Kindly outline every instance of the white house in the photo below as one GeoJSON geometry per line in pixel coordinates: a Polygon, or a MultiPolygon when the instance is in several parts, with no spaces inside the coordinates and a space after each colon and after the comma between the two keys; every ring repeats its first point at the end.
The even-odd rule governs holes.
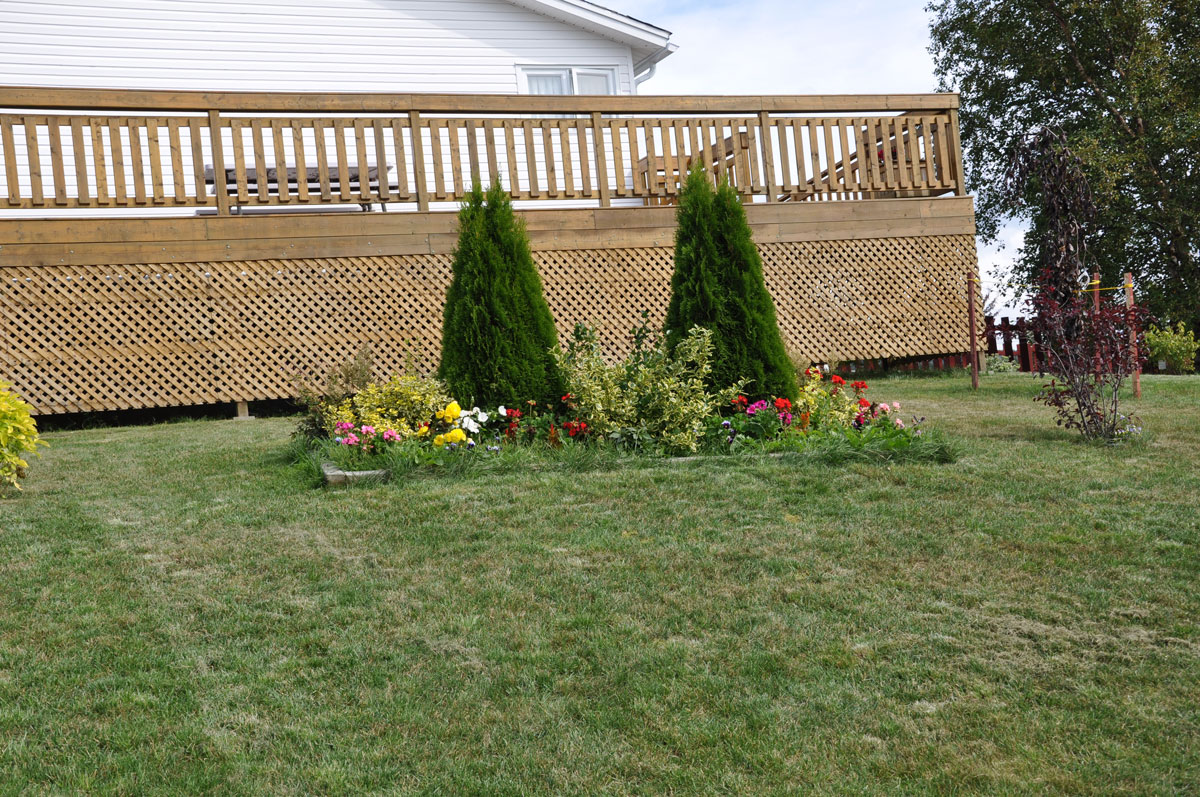
{"type": "Polygon", "coordinates": [[[198,90],[437,92],[569,94],[635,94],[639,83],[652,75],[656,64],[676,49],[666,30],[583,0],[0,0],[0,83],[9,85],[198,90]]]}

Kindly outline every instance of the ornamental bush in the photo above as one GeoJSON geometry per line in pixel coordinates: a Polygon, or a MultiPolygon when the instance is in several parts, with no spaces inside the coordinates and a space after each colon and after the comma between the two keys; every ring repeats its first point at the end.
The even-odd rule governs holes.
{"type": "Polygon", "coordinates": [[[486,193],[476,184],[459,214],[459,238],[453,261],[453,277],[445,299],[441,365],[438,373],[455,397],[485,405],[529,399],[547,400],[562,393],[562,380],[550,351],[557,345],[557,335],[522,221],[514,215],[511,200],[496,181],[486,193]]]}
{"type": "Polygon", "coordinates": [[[393,430],[399,439],[406,439],[414,435],[431,416],[450,402],[450,396],[444,384],[438,379],[410,376],[394,376],[383,384],[369,383],[354,395],[339,402],[326,404],[321,408],[322,428],[331,438],[337,433],[339,424],[355,427],[367,426],[379,429],[381,433],[388,429],[393,430]]]}
{"type": "Polygon", "coordinates": [[[572,342],[566,351],[555,349],[555,355],[569,387],[568,400],[577,420],[592,434],[630,448],[662,451],[668,453],[695,453],[708,421],[744,387],[740,380],[716,391],[709,389],[715,335],[712,331],[696,325],[668,352],[665,340],[649,341],[644,334],[635,335],[639,347],[624,362],[609,363],[593,331],[578,325],[572,342]]]}
{"type": "Polygon", "coordinates": [[[25,455],[36,454],[38,445],[46,445],[38,436],[36,425],[31,416],[30,406],[8,391],[10,385],[0,379],[0,489],[9,486],[20,489],[18,480],[24,477],[28,464],[25,455]]]}
{"type": "Polygon", "coordinates": [[[762,261],[749,228],[740,196],[726,179],[716,190],[702,167],[691,170],[679,199],[675,245],[675,268],[665,326],[669,349],[674,350],[694,325],[711,330],[714,349],[710,386],[721,387],[746,379],[751,398],[773,396],[795,399],[797,390],[795,373],[780,335],[773,301],[764,283],[762,261]]]}
{"type": "Polygon", "coordinates": [[[1145,343],[1150,369],[1157,369],[1159,362],[1165,363],[1167,372],[1179,374],[1191,373],[1195,371],[1195,361],[1200,345],[1193,333],[1181,322],[1174,328],[1167,326],[1163,328],[1152,326],[1145,332],[1145,343]]]}

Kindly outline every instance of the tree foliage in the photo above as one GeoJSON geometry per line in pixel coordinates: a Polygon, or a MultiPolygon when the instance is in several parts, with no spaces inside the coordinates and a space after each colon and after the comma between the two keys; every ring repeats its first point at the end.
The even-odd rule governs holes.
{"type": "Polygon", "coordinates": [[[1112,440],[1138,428],[1132,420],[1120,413],[1120,389],[1124,381],[1144,362],[1142,333],[1148,320],[1142,307],[1128,307],[1108,296],[1100,299],[1084,288],[1088,283],[1089,234],[1096,217],[1095,203],[1079,158],[1070,150],[1061,131],[1041,129],[1019,143],[1006,175],[1005,190],[1012,203],[1024,207],[1034,195],[1044,228],[1036,244],[1042,258],[1035,279],[1035,289],[1029,301],[1036,340],[1053,378],[1036,397],[1056,410],[1059,425],[1077,429],[1087,438],[1112,440]]]}
{"type": "Polygon", "coordinates": [[[694,325],[712,330],[715,349],[710,384],[720,388],[749,379],[747,392],[759,398],[773,396],[796,398],[796,377],[780,335],[773,301],[764,283],[762,261],[749,228],[740,196],[726,180],[715,191],[708,175],[699,167],[689,173],[679,201],[675,247],[675,268],[671,283],[672,291],[665,324],[668,345],[673,349],[694,325]]]}
{"type": "Polygon", "coordinates": [[[557,346],[557,335],[523,224],[514,214],[511,200],[497,182],[485,193],[477,183],[459,213],[459,240],[454,253],[452,281],[447,292],[444,314],[440,375],[453,395],[463,401],[487,405],[529,399],[540,400],[556,399],[562,393],[562,379],[550,350],[557,346]]]}
{"type": "MultiPolygon", "coordinates": [[[[979,233],[990,240],[1008,214],[1003,171],[1021,138],[1044,126],[1063,130],[1090,184],[1096,207],[1090,262],[1110,285],[1128,270],[1134,273],[1138,288],[1156,315],[1200,326],[1200,0],[935,0],[927,7],[932,13],[932,51],[943,89],[962,92],[961,122],[968,186],[977,194],[979,233]]],[[[1041,252],[1047,221],[1040,202],[1029,201],[1021,214],[1033,224],[1018,258],[1018,280],[1032,283],[1047,253],[1041,252]]]]}

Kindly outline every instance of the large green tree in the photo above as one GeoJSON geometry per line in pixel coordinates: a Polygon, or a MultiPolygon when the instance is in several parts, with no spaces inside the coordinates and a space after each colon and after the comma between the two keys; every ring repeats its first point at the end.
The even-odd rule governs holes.
{"type": "MultiPolygon", "coordinates": [[[[1125,271],[1133,272],[1143,299],[1159,318],[1181,320],[1200,328],[1200,0],[936,0],[930,4],[933,55],[943,90],[961,91],[961,125],[969,189],[977,194],[979,231],[990,240],[1011,211],[1004,198],[1005,170],[1018,138],[1044,126],[1063,130],[1074,153],[1081,157],[1098,209],[1089,242],[1090,265],[1099,268],[1106,284],[1117,284],[1125,271]]],[[[1016,278],[1027,283],[1042,256],[1038,250],[1045,225],[1035,200],[1024,211],[1033,229],[1018,257],[1016,278]]]]}
{"type": "Polygon", "coordinates": [[[780,335],[773,301],[765,285],[762,261],[749,228],[740,195],[726,180],[715,191],[708,175],[699,166],[690,172],[680,195],[675,242],[675,268],[672,279],[672,292],[665,323],[667,343],[673,348],[694,325],[713,330],[714,353],[711,381],[717,387],[726,387],[742,378],[750,380],[746,393],[758,398],[775,397],[795,398],[797,390],[795,374],[780,335]]]}
{"type": "Polygon", "coordinates": [[[522,221],[515,216],[510,198],[496,181],[485,195],[477,183],[459,213],[459,237],[453,260],[453,276],[445,300],[440,376],[458,400],[485,405],[530,399],[547,400],[562,395],[562,378],[550,351],[558,344],[556,332],[522,221]]]}

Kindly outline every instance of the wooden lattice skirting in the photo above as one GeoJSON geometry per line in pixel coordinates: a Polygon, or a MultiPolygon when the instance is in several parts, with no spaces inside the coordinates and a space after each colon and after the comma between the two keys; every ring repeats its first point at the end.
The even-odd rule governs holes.
{"type": "MultiPolygon", "coordinates": [[[[9,253],[0,263],[0,374],[41,414],[174,406],[294,397],[296,374],[316,373],[349,358],[365,342],[373,345],[380,372],[400,371],[407,360],[431,369],[438,357],[444,292],[450,276],[452,236],[423,253],[185,261],[177,246],[162,246],[177,262],[145,263],[143,251],[83,240],[74,246],[96,250],[89,258],[116,262],[14,265],[12,259],[52,260],[52,251],[35,256],[9,253]]],[[[968,341],[966,310],[967,275],[976,265],[973,228],[919,224],[906,234],[828,237],[827,228],[815,222],[812,230],[791,235],[802,240],[773,240],[757,227],[768,286],[775,299],[784,339],[797,358],[815,361],[903,357],[963,351],[968,341]]],[[[535,254],[561,335],[567,335],[578,321],[598,326],[605,345],[616,353],[628,349],[630,332],[646,309],[655,325],[664,317],[673,265],[669,227],[640,236],[616,228],[610,246],[600,237],[535,236],[535,254]],[[579,238],[596,242],[580,247],[579,238]]],[[[252,248],[237,242],[228,245],[233,254],[252,248]]],[[[638,209],[630,212],[662,215],[662,210],[638,209]]]]}

